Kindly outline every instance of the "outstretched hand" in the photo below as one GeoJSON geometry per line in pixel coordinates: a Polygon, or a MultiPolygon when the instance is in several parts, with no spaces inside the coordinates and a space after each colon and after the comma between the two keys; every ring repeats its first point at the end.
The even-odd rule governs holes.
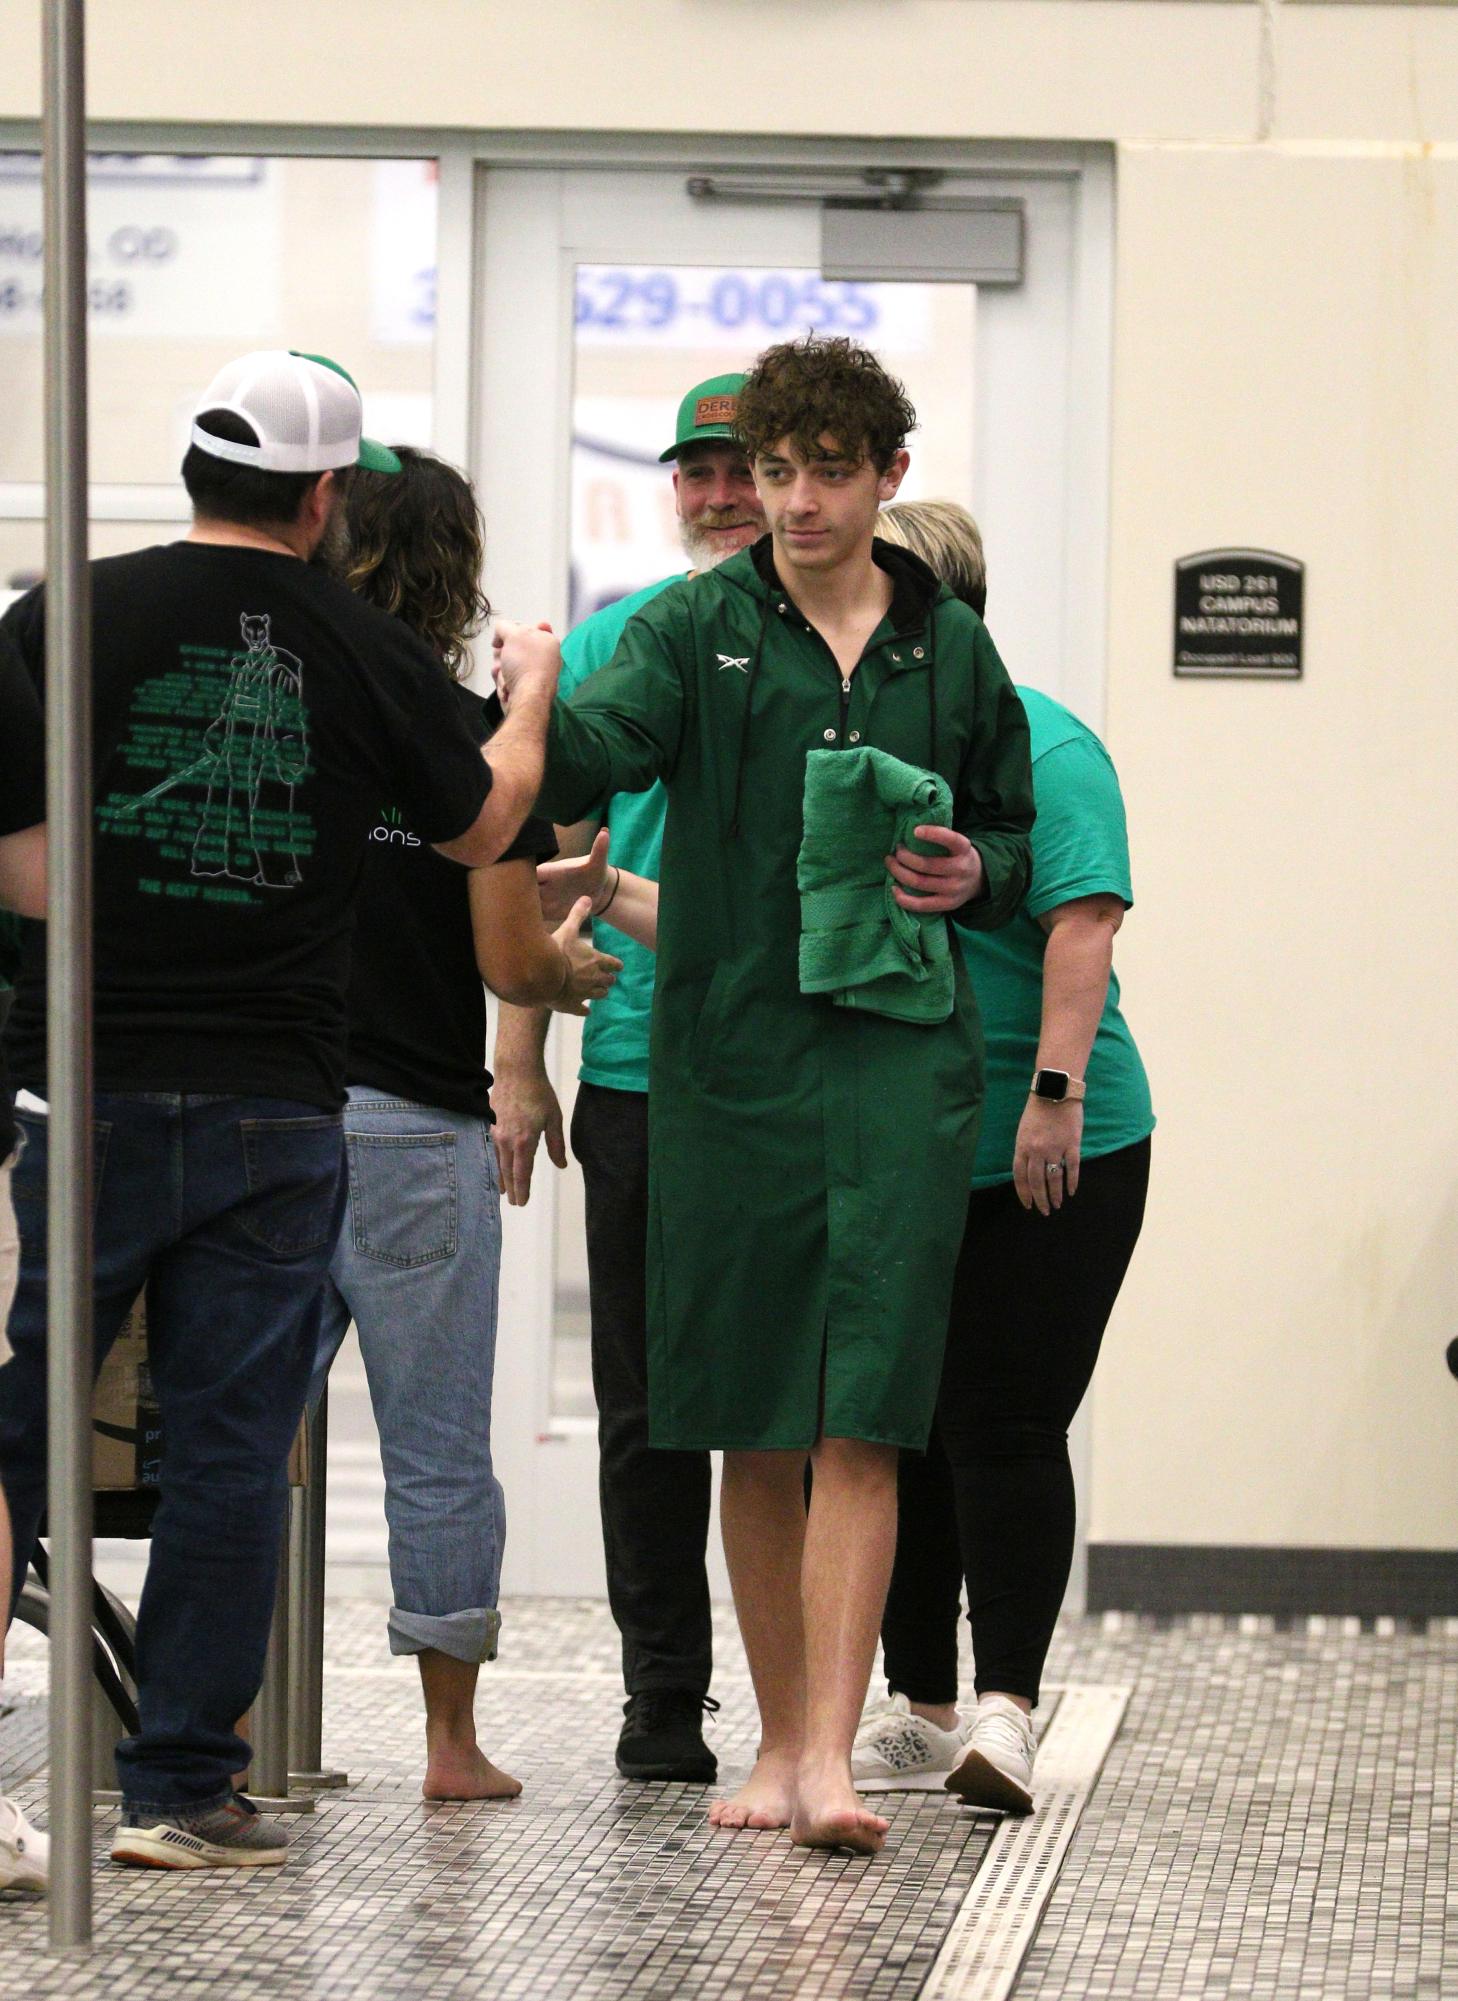
{"type": "Polygon", "coordinates": [[[542,622],[532,625],[497,619],[492,635],[493,675],[503,709],[509,710],[511,699],[520,690],[533,684],[542,686],[549,695],[555,692],[562,662],[560,648],[549,623],[542,622]]]}
{"type": "Polygon", "coordinates": [[[980,852],[967,837],[951,828],[927,825],[914,828],[915,837],[946,850],[940,855],[921,855],[902,844],[884,863],[897,886],[892,893],[899,906],[922,915],[955,911],[982,893],[985,882],[985,870],[980,852]]]}
{"type": "Polygon", "coordinates": [[[583,895],[572,904],[565,919],[552,935],[565,963],[564,983],[557,996],[550,1004],[554,1010],[581,1016],[587,1014],[589,1003],[606,995],[614,984],[623,962],[616,957],[597,951],[583,929],[592,909],[590,899],[583,895]]]}
{"type": "Polygon", "coordinates": [[[590,899],[592,915],[596,913],[603,899],[606,877],[610,839],[609,831],[605,826],[597,834],[587,855],[563,857],[537,866],[537,884],[544,918],[550,923],[560,923],[580,897],[590,899]]]}

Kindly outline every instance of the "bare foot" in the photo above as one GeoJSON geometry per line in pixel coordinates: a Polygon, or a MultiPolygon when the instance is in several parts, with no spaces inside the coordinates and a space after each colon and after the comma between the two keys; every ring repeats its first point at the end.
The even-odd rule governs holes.
{"type": "Polygon", "coordinates": [[[793,1843],[811,1848],[846,1849],[868,1857],[881,1851],[890,1822],[866,1809],[855,1792],[847,1764],[831,1767],[802,1765],[798,1773],[793,1814],[790,1825],[793,1843]]]}
{"type": "Polygon", "coordinates": [[[714,1802],[709,1811],[710,1824],[726,1831],[782,1829],[790,1825],[794,1804],[796,1757],[791,1753],[761,1754],[744,1786],[732,1798],[714,1802]]]}
{"type": "Polygon", "coordinates": [[[475,1745],[438,1745],[430,1750],[421,1796],[428,1800],[455,1801],[516,1798],[523,1791],[521,1782],[493,1765],[475,1745]]]}

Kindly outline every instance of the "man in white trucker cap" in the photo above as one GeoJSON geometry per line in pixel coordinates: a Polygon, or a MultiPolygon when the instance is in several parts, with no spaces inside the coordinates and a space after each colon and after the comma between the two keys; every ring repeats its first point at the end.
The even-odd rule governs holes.
{"type": "MultiPolygon", "coordinates": [[[[342,586],[316,561],[351,466],[399,467],[392,454],[362,438],[360,394],[346,372],[325,358],[283,351],[251,355],[227,366],[199,400],[182,474],[196,517],[184,540],[92,564],[95,835],[95,1327],[98,1364],[145,1287],[151,1369],[164,1432],[159,1503],[138,1627],[140,1730],[117,1747],[124,1811],[111,1853],[122,1863],[191,1868],[281,1863],[286,1837],[233,1788],[250,1752],[233,1727],[260,1687],[286,1495],[285,1470],[316,1352],[321,1295],[346,1196],[341,1134],[349,948],[362,865],[382,800],[397,804],[416,837],[468,866],[490,864],[512,840],[536,794],[555,672],[544,672],[483,751],[464,723],[451,684],[422,640],[342,586]]],[[[14,1526],[14,1589],[25,1576],[44,1500],[46,1459],[46,1080],[44,955],[39,936],[27,940],[8,1037],[24,1146],[13,1179],[22,1250],[8,1366],[0,1374],[0,1468],[14,1526]]],[[[0,620],[35,684],[43,679],[45,594],[38,587],[0,620]]]]}
{"type": "Polygon", "coordinates": [[[216,425],[192,424],[191,443],[212,456],[265,471],[294,473],[336,470],[356,465],[387,474],[399,473],[402,462],[388,447],[361,436],[362,404],[355,381],[338,363],[320,355],[277,350],[254,353],[227,364],[214,379],[199,405],[199,417],[228,411],[256,432],[256,443],[219,436],[216,425]]]}

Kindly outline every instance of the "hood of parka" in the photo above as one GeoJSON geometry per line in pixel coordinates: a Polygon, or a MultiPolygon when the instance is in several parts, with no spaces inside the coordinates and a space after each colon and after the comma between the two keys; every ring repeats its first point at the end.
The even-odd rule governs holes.
{"type": "MultiPolygon", "coordinates": [[[[936,659],[933,608],[941,600],[954,600],[955,595],[921,558],[902,546],[877,538],[873,539],[873,558],[892,580],[893,598],[887,615],[898,635],[925,635],[929,704],[929,735],[928,770],[936,771],[937,733],[936,659]]],[[[772,535],[768,534],[716,567],[716,579],[760,601],[756,640],[752,649],[736,765],[730,838],[738,837],[744,778],[749,749],[755,682],[759,671],[771,612],[790,601],[774,564],[772,535]]]]}

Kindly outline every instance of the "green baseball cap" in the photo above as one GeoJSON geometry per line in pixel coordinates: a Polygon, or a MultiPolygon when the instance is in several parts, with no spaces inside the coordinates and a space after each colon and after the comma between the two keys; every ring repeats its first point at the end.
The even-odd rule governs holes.
{"type": "Polygon", "coordinates": [[[733,425],[739,398],[746,380],[744,372],[717,375],[701,382],[689,390],[680,403],[674,444],[660,454],[660,464],[675,460],[684,445],[705,441],[734,438],[733,425]]]}

